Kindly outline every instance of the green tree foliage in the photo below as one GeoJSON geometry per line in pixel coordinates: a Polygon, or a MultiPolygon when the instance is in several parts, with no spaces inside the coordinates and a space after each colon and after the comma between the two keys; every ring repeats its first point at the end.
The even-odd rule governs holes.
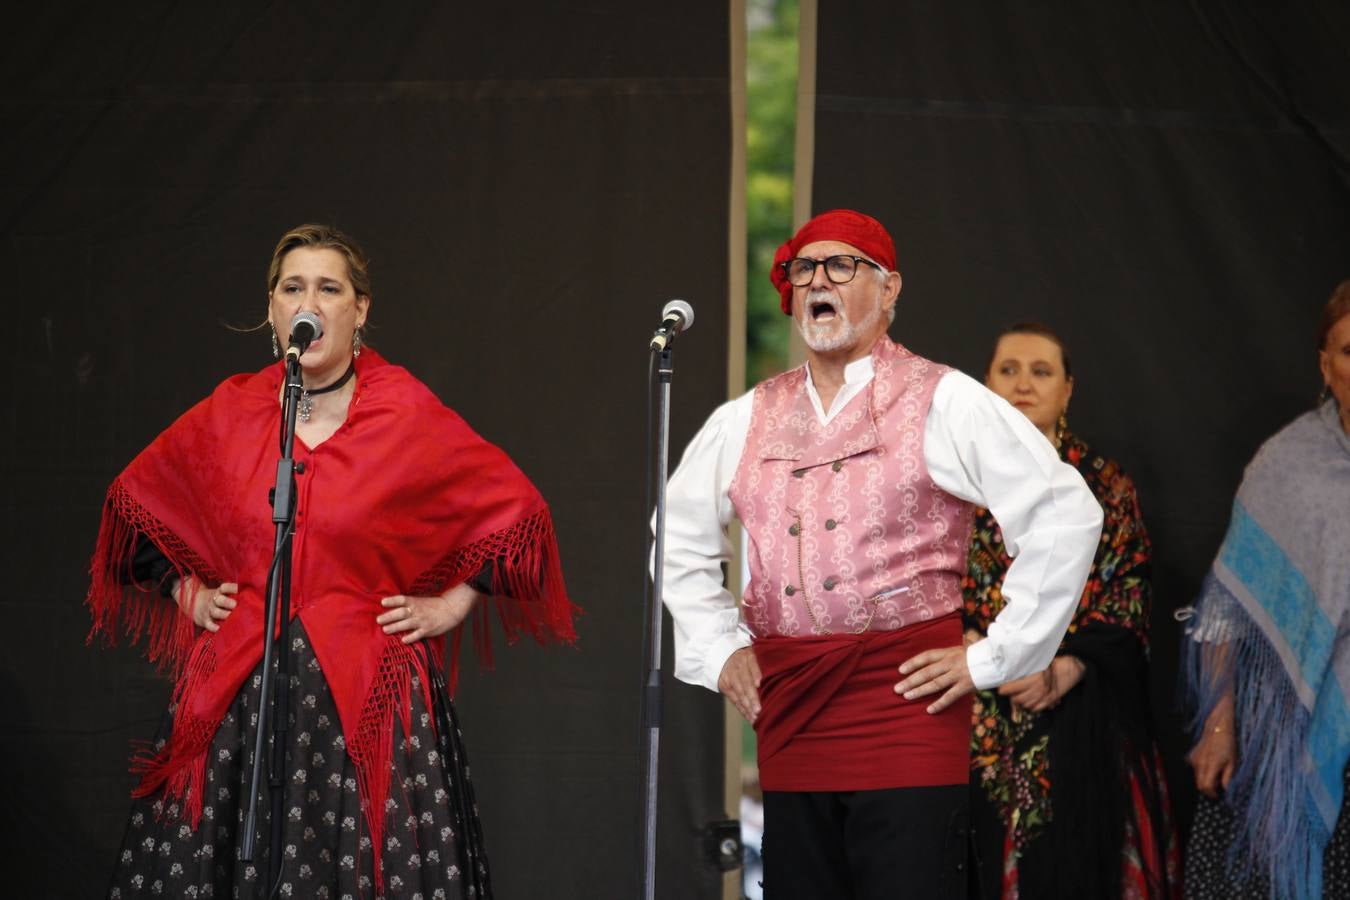
{"type": "MultiPolygon", "coordinates": [[[[798,0],[747,0],[747,310],[747,347],[746,388],[786,368],[791,321],[780,312],[780,297],[767,278],[775,251],[792,230],[793,184],[798,67],[798,0]]],[[[742,763],[753,766],[756,760],[756,736],[749,723],[743,723],[742,763]]]]}
{"type": "Polygon", "coordinates": [[[798,64],[798,0],[748,0],[747,5],[747,268],[747,387],[786,368],[790,322],[780,311],[779,296],[767,279],[775,250],[792,230],[794,142],[798,64]]]}

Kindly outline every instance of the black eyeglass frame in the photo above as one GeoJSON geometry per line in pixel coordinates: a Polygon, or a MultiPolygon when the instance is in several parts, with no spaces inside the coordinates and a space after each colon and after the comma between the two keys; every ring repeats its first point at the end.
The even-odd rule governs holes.
{"type": "Polygon", "coordinates": [[[816,269],[823,265],[825,269],[827,278],[833,284],[847,284],[855,279],[858,269],[857,264],[862,263],[870,266],[884,273],[885,268],[871,260],[860,256],[845,254],[835,254],[821,259],[816,259],[808,257],[794,257],[780,264],[790,285],[796,287],[809,285],[813,280],[816,269]],[[850,259],[854,264],[852,272],[847,279],[838,280],[831,275],[829,264],[836,259],[850,259]],[[810,263],[806,279],[802,281],[793,281],[791,268],[793,264],[799,262],[810,263]]]}

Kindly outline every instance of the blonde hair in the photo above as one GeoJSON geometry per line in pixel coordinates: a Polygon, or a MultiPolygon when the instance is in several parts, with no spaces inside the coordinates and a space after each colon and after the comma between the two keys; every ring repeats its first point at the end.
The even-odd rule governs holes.
{"type": "Polygon", "coordinates": [[[333,226],[306,223],[293,228],[281,237],[273,253],[267,272],[267,288],[269,296],[278,284],[282,261],[287,254],[297,248],[333,249],[346,259],[349,278],[357,295],[372,296],[368,257],[356,241],[333,226]]]}

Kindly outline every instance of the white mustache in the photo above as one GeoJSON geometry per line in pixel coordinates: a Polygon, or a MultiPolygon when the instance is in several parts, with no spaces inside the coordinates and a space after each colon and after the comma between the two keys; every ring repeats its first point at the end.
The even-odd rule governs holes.
{"type": "Polygon", "coordinates": [[[842,311],[836,297],[828,289],[820,288],[815,288],[810,291],[806,298],[806,310],[809,315],[813,307],[818,304],[823,304],[828,305],[837,316],[842,316],[842,311]]]}

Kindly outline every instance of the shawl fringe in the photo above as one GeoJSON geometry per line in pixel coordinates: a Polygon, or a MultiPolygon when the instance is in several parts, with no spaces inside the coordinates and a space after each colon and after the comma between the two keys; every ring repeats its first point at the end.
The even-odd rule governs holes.
{"type": "Polygon", "coordinates": [[[427,708],[432,709],[428,674],[423,670],[422,661],[412,647],[396,639],[390,642],[381,658],[354,733],[346,748],[355,769],[361,808],[372,838],[373,877],[378,895],[384,892],[381,862],[386,810],[385,799],[389,789],[393,748],[393,721],[396,713],[405,735],[411,733],[411,678],[414,671],[418,672],[427,708]]]}
{"type": "Polygon", "coordinates": [[[1187,708],[1196,710],[1188,721],[1194,744],[1202,737],[1206,719],[1222,698],[1233,693],[1238,762],[1225,794],[1225,803],[1235,812],[1233,840],[1227,863],[1243,878],[1257,872],[1266,875],[1275,897],[1315,897],[1321,895],[1323,853],[1332,831],[1319,817],[1308,814],[1308,798],[1313,795],[1315,774],[1303,753],[1311,728],[1311,712],[1300,702],[1295,686],[1276,650],[1234,596],[1211,572],[1206,578],[1196,620],[1188,630],[1222,634],[1223,642],[1186,639],[1180,668],[1187,708]]]}
{"type": "MultiPolygon", "coordinates": [[[[492,604],[507,643],[514,645],[525,632],[542,644],[551,639],[574,645],[577,637],[572,619],[581,612],[567,597],[553,522],[547,506],[513,524],[452,552],[416,580],[411,593],[443,592],[447,587],[465,581],[490,563],[493,573],[492,604]]],[[[490,604],[480,604],[472,613],[473,642],[481,665],[490,669],[493,663],[490,604]]],[[[463,626],[454,631],[450,684],[452,696],[457,685],[463,626]]]]}
{"type": "Polygon", "coordinates": [[[159,593],[157,585],[127,583],[138,535],[145,535],[165,554],[182,584],[190,586],[195,572],[210,580],[209,567],[152,514],[136,501],[119,478],[109,487],[91,568],[91,585],[86,602],[94,619],[86,643],[98,636],[113,644],[120,629],[134,643],[146,636],[146,657],[176,681],[171,701],[175,719],[169,740],[158,748],[147,742],[136,742],[129,770],[141,776],[132,796],[145,797],[163,789],[169,817],[180,816],[196,828],[202,812],[207,749],[218,724],[192,715],[189,701],[215,670],[216,657],[209,633],[201,640],[191,617],[159,593]]]}
{"type": "Polygon", "coordinates": [[[162,789],[166,798],[182,803],[182,817],[192,828],[196,828],[202,816],[208,749],[220,721],[203,719],[191,713],[189,700],[211,678],[216,666],[214,643],[209,636],[197,646],[176,685],[172,696],[173,726],[169,740],[158,748],[144,741],[132,758],[131,771],[142,776],[132,795],[136,797],[149,796],[162,789]]]}
{"type": "Polygon", "coordinates": [[[193,572],[210,581],[209,567],[165,526],[133,498],[119,478],[109,488],[103,510],[100,528],[90,568],[91,584],[86,600],[94,621],[85,643],[91,643],[97,635],[109,644],[115,643],[118,631],[122,631],[133,643],[147,637],[146,657],[162,671],[178,678],[192,651],[198,633],[191,617],[158,593],[158,586],[129,583],[129,573],[138,534],[144,534],[164,553],[181,581],[186,582],[193,572]]]}

